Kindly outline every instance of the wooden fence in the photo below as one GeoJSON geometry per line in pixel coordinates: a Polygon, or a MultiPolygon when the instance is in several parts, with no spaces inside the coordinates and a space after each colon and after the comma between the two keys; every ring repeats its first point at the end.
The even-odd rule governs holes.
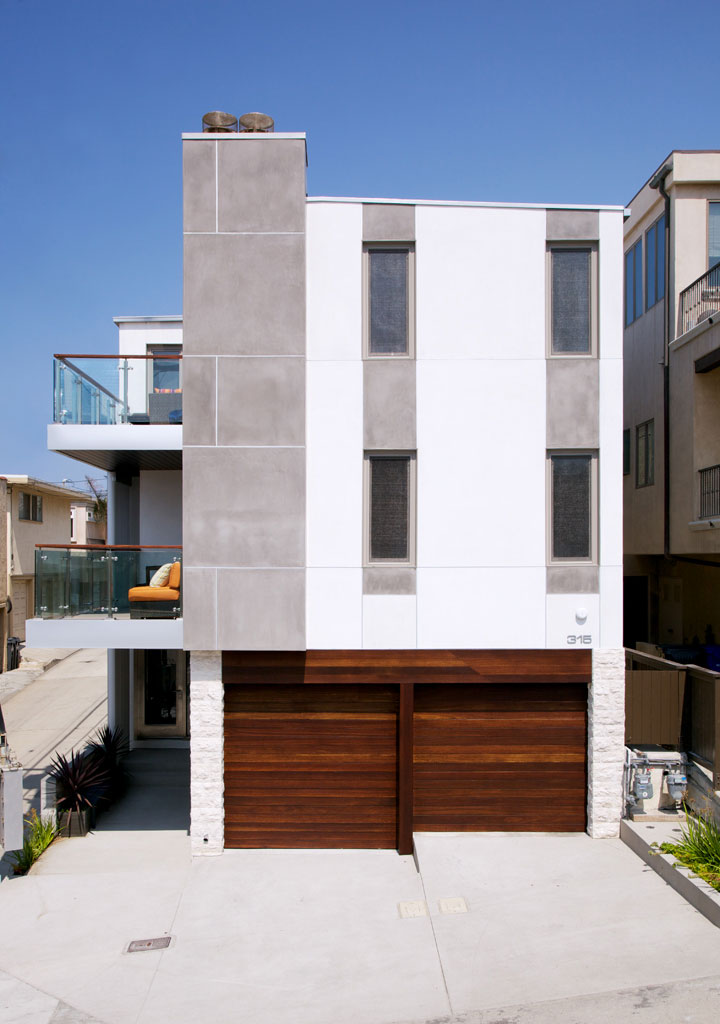
{"type": "Polygon", "coordinates": [[[720,674],[692,665],[682,665],[654,656],[627,649],[626,656],[625,743],[633,746],[666,745],[686,751],[713,773],[713,789],[720,790],[720,674]]]}

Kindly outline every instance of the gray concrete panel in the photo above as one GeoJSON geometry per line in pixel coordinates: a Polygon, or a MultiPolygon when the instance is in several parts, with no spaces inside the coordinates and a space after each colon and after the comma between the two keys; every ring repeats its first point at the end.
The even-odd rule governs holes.
{"type": "Polygon", "coordinates": [[[187,140],[183,142],[183,230],[187,232],[216,232],[216,177],[215,168],[217,144],[213,141],[187,140]]]}
{"type": "Polygon", "coordinates": [[[547,447],[552,448],[597,448],[599,444],[599,365],[597,360],[590,358],[553,358],[546,360],[547,420],[547,447]]]}
{"type": "Polygon", "coordinates": [[[192,357],[184,359],[182,364],[183,382],[183,445],[215,445],[216,439],[216,357],[192,357]]]}
{"type": "Polygon", "coordinates": [[[415,449],[417,444],[416,417],[416,364],[414,360],[404,359],[374,359],[364,361],[364,446],[367,450],[380,449],[415,449]]]}
{"type": "Polygon", "coordinates": [[[218,624],[218,643],[221,650],[305,650],[305,571],[301,569],[256,570],[248,569],[220,569],[218,574],[219,611],[218,624]]]}
{"type": "Polygon", "coordinates": [[[210,568],[188,568],[186,561],[183,567],[183,649],[203,651],[217,649],[217,570],[210,568]]]}
{"type": "Polygon", "coordinates": [[[574,240],[583,241],[592,241],[599,239],[599,215],[598,211],[576,210],[563,210],[549,209],[546,213],[546,239],[552,241],[574,240]]]}
{"type": "Polygon", "coordinates": [[[363,569],[363,594],[370,595],[416,595],[416,570],[412,568],[403,568],[378,566],[363,569]]]}
{"type": "Polygon", "coordinates": [[[218,147],[218,227],[221,232],[305,232],[306,185],[305,178],[306,163],[305,144],[303,140],[284,140],[280,142],[268,138],[222,140],[218,147]]]}
{"type": "Polygon", "coordinates": [[[415,241],[415,206],[406,204],[363,204],[363,239],[370,242],[381,241],[415,241]]]}
{"type": "Polygon", "coordinates": [[[218,359],[218,445],[303,445],[305,438],[305,360],[299,357],[256,358],[248,357],[236,358],[227,357],[218,359]]]}
{"type": "Polygon", "coordinates": [[[187,448],[184,453],[183,528],[184,558],[185,566],[270,566],[293,567],[304,565],[305,541],[305,448],[187,448]]]}
{"type": "Polygon", "coordinates": [[[556,565],[547,567],[546,590],[547,594],[599,594],[599,572],[598,567],[589,565],[577,566],[568,566],[556,565]]]}
{"type": "Polygon", "coordinates": [[[184,270],[184,352],[195,355],[224,354],[258,355],[305,354],[305,235],[274,235],[186,235],[184,270]]]}

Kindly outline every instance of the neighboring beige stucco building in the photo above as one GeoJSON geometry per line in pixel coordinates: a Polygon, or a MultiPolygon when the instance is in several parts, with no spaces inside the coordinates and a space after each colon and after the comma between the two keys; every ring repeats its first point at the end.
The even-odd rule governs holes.
{"type": "Polygon", "coordinates": [[[71,508],[71,543],[76,546],[91,545],[104,545],[106,541],[106,519],[98,516],[94,502],[89,503],[86,501],[82,503],[72,503],[71,508]]]}
{"type": "Polygon", "coordinates": [[[625,225],[624,425],[625,429],[624,501],[625,645],[632,646],[639,641],[677,645],[720,644],[720,297],[720,151],[672,152],[628,205],[632,212],[625,225]]]}
{"type": "Polygon", "coordinates": [[[87,494],[58,485],[44,482],[24,475],[4,475],[6,495],[0,494],[0,510],[4,510],[6,522],[6,539],[0,555],[0,571],[12,606],[5,618],[6,636],[15,636],[25,641],[25,620],[34,614],[35,549],[37,544],[71,544],[71,505],[83,503],[89,506],[93,502],[87,494]]]}
{"type": "MultiPolygon", "coordinates": [[[[7,596],[8,590],[7,551],[7,543],[0,543],[0,671],[4,671],[6,666],[6,646],[8,631],[7,596]]],[[[0,523],[5,523],[7,500],[7,483],[4,477],[0,477],[0,523]]]]}

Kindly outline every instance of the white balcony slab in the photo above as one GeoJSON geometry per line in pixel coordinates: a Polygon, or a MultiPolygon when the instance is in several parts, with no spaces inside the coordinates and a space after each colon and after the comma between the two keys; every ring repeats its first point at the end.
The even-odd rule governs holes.
{"type": "Polygon", "coordinates": [[[183,648],[183,619],[144,619],[89,617],[76,618],[50,619],[33,618],[26,621],[27,646],[45,648],[61,647],[68,648],[153,649],[166,649],[177,650],[183,648]]]}
{"type": "Polygon", "coordinates": [[[182,424],[49,424],[48,429],[48,448],[55,451],[74,450],[130,450],[145,451],[182,449],[182,424]]]}

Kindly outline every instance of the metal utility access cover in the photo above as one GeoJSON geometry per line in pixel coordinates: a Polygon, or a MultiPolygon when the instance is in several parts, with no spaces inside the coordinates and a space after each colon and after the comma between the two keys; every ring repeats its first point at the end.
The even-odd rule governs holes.
{"type": "Polygon", "coordinates": [[[426,902],[418,899],[417,901],[403,901],[398,904],[399,913],[401,918],[413,918],[427,916],[428,912],[426,902]]]}
{"type": "Polygon", "coordinates": [[[170,946],[171,936],[164,936],[156,938],[143,940],[133,940],[128,947],[128,952],[130,953],[142,951],[164,949],[170,946]]]}
{"type": "Polygon", "coordinates": [[[445,914],[456,914],[467,913],[468,910],[466,902],[463,897],[442,898],[438,902],[440,913],[445,914]]]}

